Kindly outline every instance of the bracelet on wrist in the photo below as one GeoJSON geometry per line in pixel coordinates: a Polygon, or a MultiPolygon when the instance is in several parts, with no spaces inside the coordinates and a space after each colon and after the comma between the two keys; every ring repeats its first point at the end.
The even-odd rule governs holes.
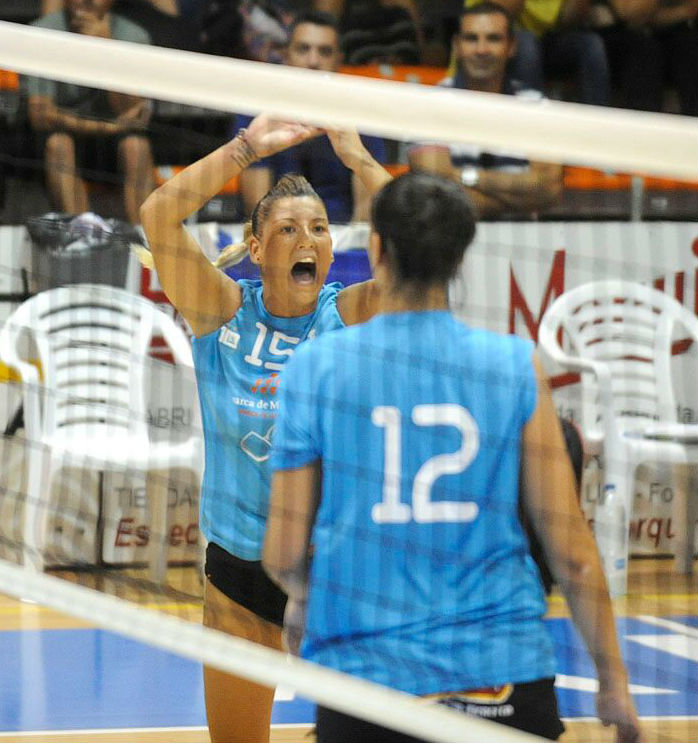
{"type": "Polygon", "coordinates": [[[246,135],[246,129],[242,128],[238,132],[233,142],[238,142],[240,150],[240,158],[242,162],[239,161],[243,168],[260,159],[252,146],[249,142],[246,135]]]}

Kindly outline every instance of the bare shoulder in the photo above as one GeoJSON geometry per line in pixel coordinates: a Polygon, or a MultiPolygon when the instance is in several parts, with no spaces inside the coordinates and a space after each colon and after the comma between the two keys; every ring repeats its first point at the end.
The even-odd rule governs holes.
{"type": "Polygon", "coordinates": [[[379,291],[375,281],[370,280],[345,287],[340,292],[337,299],[337,308],[342,319],[346,325],[353,325],[367,321],[375,315],[378,309],[379,291]]]}

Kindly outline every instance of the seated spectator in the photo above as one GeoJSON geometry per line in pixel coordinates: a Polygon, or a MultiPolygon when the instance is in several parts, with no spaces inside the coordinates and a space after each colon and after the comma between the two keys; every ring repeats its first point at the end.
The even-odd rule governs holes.
{"type": "MultiPolygon", "coordinates": [[[[519,155],[483,152],[478,146],[421,144],[410,148],[409,159],[411,169],[430,171],[461,183],[481,216],[497,217],[531,213],[549,206],[559,198],[562,188],[562,169],[561,165],[527,161],[519,155]]],[[[484,2],[476,6],[462,10],[459,22],[459,30],[453,41],[455,59],[457,64],[455,76],[444,83],[456,89],[513,95],[534,100],[543,98],[540,92],[524,88],[507,73],[507,64],[515,53],[516,45],[512,19],[498,4],[484,2]]]]}
{"type": "MultiPolygon", "coordinates": [[[[291,172],[300,173],[309,180],[325,203],[330,221],[336,223],[367,219],[370,200],[363,186],[337,158],[327,138],[323,136],[309,141],[271,157],[258,161],[240,175],[240,186],[245,212],[249,215],[257,203],[281,175],[291,172]]],[[[293,27],[284,58],[285,65],[335,73],[342,62],[336,21],[331,15],[310,11],[299,15],[293,27]]],[[[377,161],[385,162],[385,145],[380,138],[364,137],[362,141],[377,161]]],[[[249,124],[250,117],[236,116],[232,136],[249,124]]]]}
{"type": "MultiPolygon", "coordinates": [[[[88,195],[83,173],[89,172],[91,177],[122,170],[124,179],[124,199],[126,218],[133,223],[138,223],[140,206],[153,187],[153,164],[151,148],[145,130],[150,117],[149,102],[135,96],[104,91],[46,79],[25,78],[30,124],[39,137],[45,160],[46,179],[50,195],[57,209],[73,214],[89,211],[88,195]]],[[[110,12],[113,0],[65,0],[65,10],[44,16],[34,23],[38,27],[72,32],[92,36],[149,44],[150,38],[142,28],[110,12]]]]}
{"type": "MultiPolygon", "coordinates": [[[[180,10],[179,6],[184,0],[142,0],[142,3],[149,4],[166,15],[175,16],[179,15],[180,10]]],[[[42,0],[42,15],[46,15],[63,9],[64,4],[64,0],[42,0]]]]}
{"type": "Polygon", "coordinates": [[[673,86],[677,93],[680,113],[698,117],[698,0],[599,0],[592,9],[594,22],[604,39],[620,97],[619,104],[630,108],[649,111],[661,111],[666,85],[673,86]]]}
{"type": "Polygon", "coordinates": [[[347,1],[329,3],[335,7],[334,11],[340,20],[340,31],[345,63],[351,65],[373,64],[378,63],[415,65],[420,63],[423,37],[419,12],[413,0],[351,0],[347,1]]]}
{"type": "MultiPolygon", "coordinates": [[[[114,10],[118,15],[142,27],[148,32],[152,44],[159,46],[181,49],[194,49],[196,45],[196,37],[179,17],[180,13],[179,0],[114,0],[114,10]]],[[[42,15],[61,11],[64,7],[64,0],[42,0],[42,15]]]]}
{"type": "MultiPolygon", "coordinates": [[[[289,32],[294,16],[294,0],[200,0],[194,20],[197,30],[200,50],[206,53],[272,63],[282,63],[284,50],[288,42],[289,32]]],[[[194,13],[191,7],[182,5],[182,12],[188,11],[194,13]]]]}
{"type": "MultiPolygon", "coordinates": [[[[585,27],[588,20],[589,0],[494,0],[515,18],[520,27],[517,31],[517,52],[512,60],[511,71],[513,76],[527,86],[539,90],[543,90],[545,78],[573,76],[576,83],[576,97],[581,104],[608,105],[610,101],[610,73],[603,41],[599,35],[585,27]]],[[[475,6],[481,0],[466,0],[466,6],[475,6]]]]}
{"type": "Polygon", "coordinates": [[[257,61],[281,64],[284,60],[284,51],[288,42],[290,26],[293,22],[293,14],[287,3],[282,0],[262,2],[258,0],[242,0],[239,5],[239,10],[242,20],[242,40],[246,53],[246,58],[257,61]]]}
{"type": "Polygon", "coordinates": [[[589,17],[591,26],[603,39],[609,61],[614,105],[626,108],[652,108],[642,104],[645,95],[646,76],[641,70],[645,67],[655,68],[656,60],[651,58],[651,37],[647,27],[656,6],[657,0],[596,0],[592,4],[589,17]]]}
{"type": "Polygon", "coordinates": [[[657,60],[654,88],[655,102],[654,110],[659,110],[660,106],[655,105],[661,97],[660,86],[667,81],[675,85],[678,95],[682,114],[698,117],[698,0],[659,0],[657,9],[651,20],[652,37],[655,42],[655,51],[652,58],[657,60]]]}

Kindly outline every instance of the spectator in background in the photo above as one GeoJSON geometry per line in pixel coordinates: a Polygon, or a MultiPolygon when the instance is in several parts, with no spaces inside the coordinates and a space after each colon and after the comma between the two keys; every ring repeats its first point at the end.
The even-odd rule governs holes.
{"type": "Polygon", "coordinates": [[[661,111],[663,104],[666,84],[673,86],[677,93],[680,113],[698,117],[698,0],[600,0],[592,7],[592,18],[606,45],[616,86],[619,93],[619,105],[646,111],[661,111]]]}
{"type": "MultiPolygon", "coordinates": [[[[150,144],[145,132],[150,116],[149,102],[139,97],[106,91],[40,78],[25,78],[28,97],[28,113],[31,126],[38,135],[44,153],[47,184],[52,199],[58,209],[75,215],[89,210],[88,194],[84,174],[87,170],[92,177],[123,171],[124,201],[126,218],[135,225],[139,220],[139,207],[153,188],[153,162],[150,144]]],[[[72,32],[92,36],[150,44],[148,33],[140,27],[111,12],[112,0],[65,0],[65,10],[46,15],[34,23],[38,27],[72,32]]]]}
{"type": "Polygon", "coordinates": [[[651,22],[652,37],[654,41],[654,50],[651,58],[656,61],[654,78],[652,82],[654,95],[653,110],[661,109],[662,88],[664,83],[668,81],[676,87],[682,114],[694,116],[698,116],[698,0],[659,0],[651,22]]]}
{"type": "Polygon", "coordinates": [[[603,39],[609,61],[614,104],[626,108],[642,108],[641,100],[644,96],[645,76],[639,73],[641,67],[648,65],[653,68],[654,61],[646,58],[650,53],[651,40],[647,25],[652,17],[657,0],[597,0],[591,4],[590,23],[595,30],[603,39]]]}
{"type": "Polygon", "coordinates": [[[299,5],[308,5],[300,0],[200,0],[199,7],[197,12],[198,30],[201,51],[214,54],[264,62],[283,63],[283,53],[288,41],[290,28],[299,5]]]}
{"type": "MultiPolygon", "coordinates": [[[[326,136],[322,136],[254,164],[240,175],[240,186],[245,212],[249,215],[256,204],[282,174],[293,172],[303,174],[312,184],[326,205],[330,223],[341,223],[368,218],[369,198],[362,184],[337,158],[326,136]]],[[[331,15],[313,11],[308,11],[297,16],[284,57],[285,65],[328,72],[336,72],[342,60],[336,21],[331,15]]],[[[364,137],[363,142],[374,158],[381,163],[385,162],[385,145],[380,138],[364,137]]],[[[250,117],[236,116],[232,136],[249,125],[250,117]]]]}
{"type": "Polygon", "coordinates": [[[320,0],[319,4],[332,11],[339,20],[342,48],[346,64],[357,65],[376,63],[416,65],[421,62],[421,51],[424,42],[420,14],[414,0],[332,0],[324,3],[320,0]]]}
{"type": "MultiPolygon", "coordinates": [[[[526,214],[548,207],[559,198],[562,188],[562,169],[560,165],[526,161],[519,155],[494,154],[483,152],[476,146],[420,144],[410,148],[409,161],[412,169],[433,172],[462,184],[481,216],[498,217],[515,214],[526,214]]],[[[507,73],[507,64],[515,53],[516,45],[512,19],[501,6],[490,2],[484,2],[471,8],[463,9],[459,21],[459,30],[453,40],[454,54],[457,64],[455,76],[444,83],[454,89],[469,90],[518,96],[533,100],[542,100],[540,92],[523,88],[521,83],[507,73]]]]}
{"type": "Polygon", "coordinates": [[[262,2],[251,0],[243,0],[239,4],[239,10],[242,20],[242,40],[247,59],[280,64],[284,62],[284,51],[287,45],[289,36],[289,30],[293,22],[294,15],[287,3],[281,0],[262,2]]]}
{"type": "MultiPolygon", "coordinates": [[[[114,0],[114,10],[118,15],[144,28],[149,34],[151,41],[154,45],[187,50],[194,49],[196,45],[196,37],[180,17],[180,0],[114,0]]],[[[64,7],[64,0],[42,0],[42,15],[61,11],[64,7]]]]}
{"type": "MultiPolygon", "coordinates": [[[[494,0],[511,14],[520,27],[517,31],[517,51],[512,60],[511,71],[513,76],[529,87],[543,91],[546,77],[573,76],[576,83],[576,96],[580,103],[599,105],[608,105],[610,101],[610,72],[603,41],[598,34],[587,28],[590,0],[494,0]]],[[[465,0],[468,7],[476,5],[481,0],[465,0]]]]}

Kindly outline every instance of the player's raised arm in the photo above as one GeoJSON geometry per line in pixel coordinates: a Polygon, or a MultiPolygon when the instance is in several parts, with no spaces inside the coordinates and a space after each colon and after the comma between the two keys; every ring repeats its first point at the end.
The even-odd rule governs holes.
{"type": "MultiPolygon", "coordinates": [[[[363,144],[356,130],[338,130],[328,129],[327,134],[336,154],[347,168],[351,170],[361,185],[366,198],[370,201],[381,188],[392,179],[391,175],[376,161],[363,144]]],[[[364,322],[372,317],[378,310],[379,293],[374,282],[370,280],[346,288],[340,294],[338,300],[338,308],[344,322],[348,325],[364,322]]]]}
{"type": "Polygon", "coordinates": [[[363,144],[356,129],[327,129],[326,132],[336,154],[345,166],[353,172],[364,187],[368,193],[369,197],[373,197],[392,177],[381,164],[377,162],[363,144]]]}
{"type": "Polygon", "coordinates": [[[238,134],[234,139],[188,167],[153,192],[141,207],[140,216],[153,255],[155,268],[163,288],[170,301],[188,322],[196,336],[202,336],[218,328],[236,313],[241,303],[241,293],[236,283],[211,264],[182,222],[222,190],[225,184],[258,158],[265,157],[317,135],[317,130],[304,125],[275,120],[265,114],[254,119],[247,130],[238,134]]]}

